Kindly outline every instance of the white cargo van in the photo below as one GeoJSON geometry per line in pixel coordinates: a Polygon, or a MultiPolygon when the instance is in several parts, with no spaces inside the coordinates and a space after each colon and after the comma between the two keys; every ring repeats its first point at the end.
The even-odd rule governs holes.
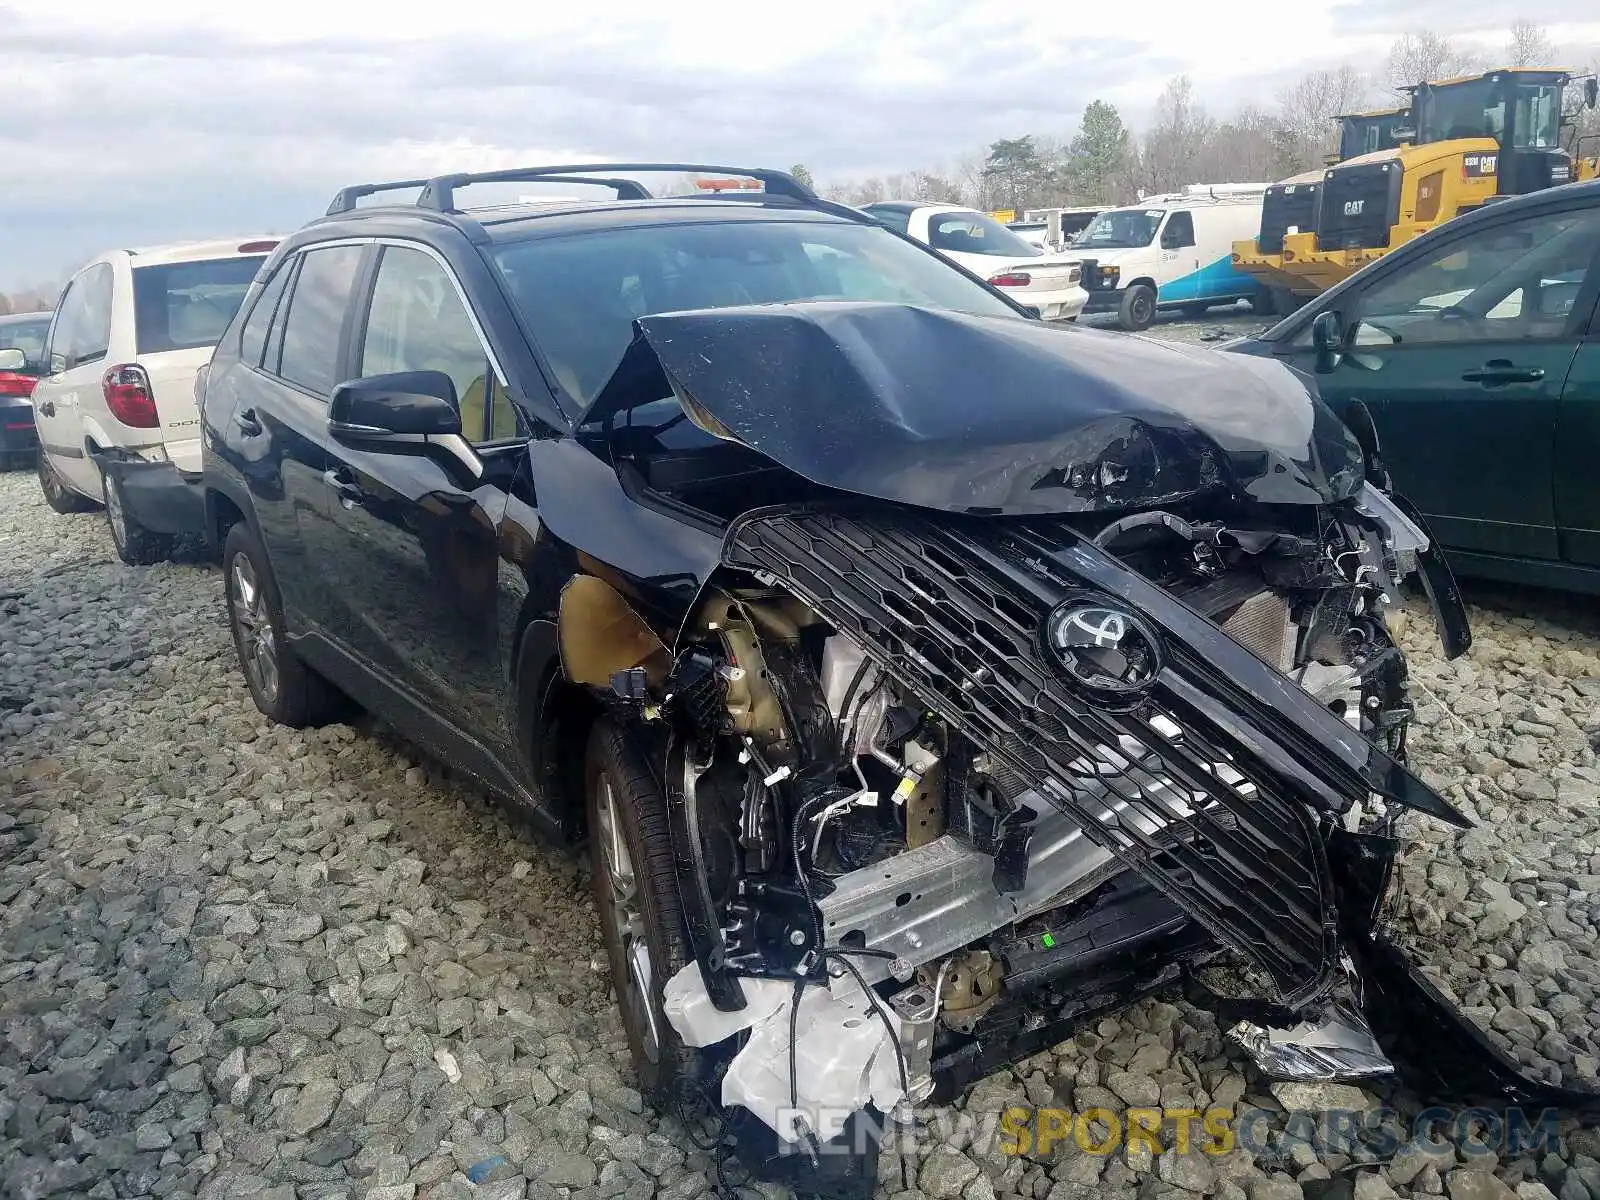
{"type": "Polygon", "coordinates": [[[1149,327],[1159,309],[1175,309],[1197,314],[1211,307],[1249,298],[1254,304],[1263,290],[1255,279],[1235,269],[1232,260],[1233,241],[1252,238],[1259,227],[1266,183],[1191,185],[1182,192],[1146,197],[1136,204],[1101,212],[1070,247],[1083,265],[1081,281],[1089,296],[1086,312],[1116,312],[1121,328],[1137,331],[1149,327]]]}

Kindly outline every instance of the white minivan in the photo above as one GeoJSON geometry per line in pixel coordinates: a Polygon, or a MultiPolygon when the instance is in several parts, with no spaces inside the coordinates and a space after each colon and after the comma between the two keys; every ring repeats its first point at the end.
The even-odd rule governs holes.
{"type": "Polygon", "coordinates": [[[130,564],[155,562],[168,554],[174,535],[203,531],[203,504],[197,483],[201,462],[195,379],[237,311],[258,268],[278,239],[261,237],[107,252],[92,261],[70,279],[57,305],[44,348],[44,375],[33,389],[33,416],[39,439],[38,478],[48,504],[60,513],[104,504],[117,554],[130,564]]]}
{"type": "Polygon", "coordinates": [[[1258,281],[1233,267],[1233,242],[1254,237],[1259,226],[1266,184],[1256,184],[1192,185],[1182,192],[1146,197],[1136,204],[1101,212],[1073,242],[1070,251],[1082,264],[1082,285],[1088,292],[1087,312],[1116,312],[1121,328],[1136,331],[1147,328],[1163,308],[1198,314],[1211,307],[1247,299],[1256,304],[1263,291],[1258,281]]]}

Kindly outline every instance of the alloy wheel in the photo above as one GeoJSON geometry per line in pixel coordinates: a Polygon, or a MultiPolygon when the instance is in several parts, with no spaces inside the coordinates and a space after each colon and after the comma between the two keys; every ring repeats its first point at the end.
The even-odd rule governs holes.
{"type": "Polygon", "coordinates": [[[274,629],[268,612],[265,593],[258,580],[251,560],[244,554],[235,554],[230,567],[228,581],[231,602],[230,607],[238,640],[242,665],[259,695],[269,703],[276,701],[279,685],[279,668],[274,629]]]}
{"type": "Polygon", "coordinates": [[[600,850],[601,866],[605,870],[610,900],[610,912],[602,915],[614,925],[627,967],[627,978],[615,981],[620,1002],[637,1016],[636,1026],[641,1032],[644,1053],[652,1063],[659,1060],[661,1040],[651,999],[653,983],[652,967],[636,876],[618,815],[615,792],[608,772],[602,772],[597,781],[598,793],[596,805],[597,827],[593,837],[600,850]]]}

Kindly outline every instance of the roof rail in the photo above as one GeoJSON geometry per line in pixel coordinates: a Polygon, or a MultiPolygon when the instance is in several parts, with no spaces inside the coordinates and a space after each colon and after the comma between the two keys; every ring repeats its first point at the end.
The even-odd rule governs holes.
{"type": "MultiPolygon", "coordinates": [[[[652,196],[643,186],[631,180],[583,178],[597,173],[630,172],[688,173],[713,173],[759,180],[768,194],[784,196],[808,205],[820,204],[820,199],[815,192],[788,173],[764,168],[745,168],[693,163],[602,163],[539,166],[498,171],[444,175],[427,181],[416,205],[444,212],[455,212],[454,190],[477,183],[550,181],[595,183],[617,188],[618,199],[647,199],[652,196]]],[[[387,187],[416,186],[409,184],[381,185],[387,187]]]]}
{"type": "Polygon", "coordinates": [[[340,189],[328,207],[326,215],[336,215],[353,211],[356,207],[359,199],[382,192],[427,186],[429,180],[425,178],[378,183],[354,185],[340,189]]]}

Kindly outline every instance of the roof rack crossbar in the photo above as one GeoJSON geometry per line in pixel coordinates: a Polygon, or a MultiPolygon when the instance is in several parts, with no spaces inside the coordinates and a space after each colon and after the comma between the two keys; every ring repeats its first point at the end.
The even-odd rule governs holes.
{"type": "Polygon", "coordinates": [[[378,183],[354,185],[340,189],[327,209],[327,215],[336,215],[353,211],[360,199],[382,192],[424,187],[430,182],[425,178],[378,183]]]}
{"type": "Polygon", "coordinates": [[[592,182],[617,188],[619,199],[650,199],[650,193],[641,185],[631,180],[582,178],[612,172],[709,173],[755,179],[762,183],[767,194],[784,196],[808,205],[819,204],[819,196],[789,173],[763,168],[748,168],[689,163],[600,163],[538,166],[497,171],[443,175],[427,181],[416,205],[444,212],[455,212],[454,190],[472,184],[498,182],[592,182]]]}

